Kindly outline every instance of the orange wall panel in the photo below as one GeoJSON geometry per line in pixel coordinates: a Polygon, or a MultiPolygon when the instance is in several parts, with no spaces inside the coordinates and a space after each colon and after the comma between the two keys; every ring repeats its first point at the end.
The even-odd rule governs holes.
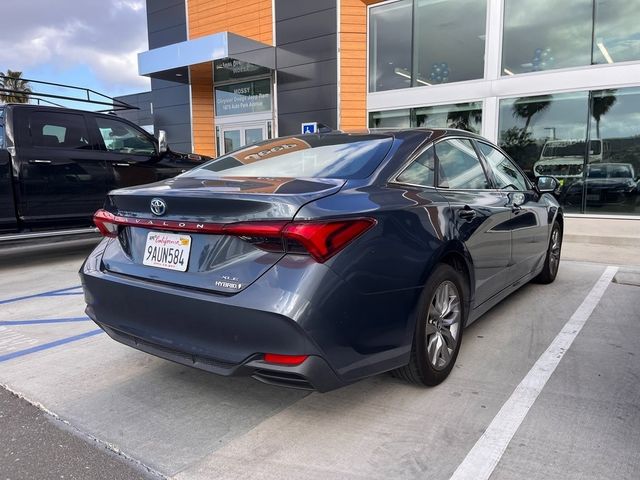
{"type": "Polygon", "coordinates": [[[344,130],[359,129],[367,127],[366,101],[367,89],[366,69],[367,71],[366,58],[367,40],[366,36],[367,16],[367,5],[377,2],[370,0],[338,0],[340,4],[339,43],[340,60],[339,81],[340,88],[339,117],[339,128],[344,130]]]}
{"type": "MultiPolygon", "coordinates": [[[[273,44],[273,31],[272,0],[188,0],[188,35],[191,39],[226,31],[230,32],[268,44],[273,44]]],[[[193,148],[195,152],[208,155],[216,155],[215,139],[213,79],[212,77],[213,67],[211,63],[190,66],[192,105],[192,118],[193,148]]]]}
{"type": "Polygon", "coordinates": [[[191,66],[190,70],[192,105],[192,118],[193,148],[194,152],[207,155],[215,155],[215,138],[214,115],[213,86],[213,67],[211,63],[205,63],[191,66]]]}
{"type": "Polygon", "coordinates": [[[272,0],[188,0],[188,24],[189,38],[192,39],[220,32],[227,31],[269,44],[273,44],[273,31],[272,0]]]}

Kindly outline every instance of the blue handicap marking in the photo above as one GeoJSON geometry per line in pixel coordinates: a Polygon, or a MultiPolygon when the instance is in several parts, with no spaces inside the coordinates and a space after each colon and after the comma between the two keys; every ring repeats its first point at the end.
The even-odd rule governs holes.
{"type": "Polygon", "coordinates": [[[318,125],[317,122],[311,122],[307,123],[302,123],[302,134],[310,134],[317,133],[318,129],[318,125]]]}
{"type": "Polygon", "coordinates": [[[0,305],[36,298],[45,297],[63,296],[72,295],[82,295],[81,285],[76,286],[44,292],[0,300],[0,305]]]}

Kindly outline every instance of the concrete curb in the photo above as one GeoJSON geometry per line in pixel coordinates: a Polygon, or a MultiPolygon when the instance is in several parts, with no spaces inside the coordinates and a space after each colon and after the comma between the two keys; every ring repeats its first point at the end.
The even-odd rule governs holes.
{"type": "Polygon", "coordinates": [[[610,245],[632,247],[640,248],[640,237],[628,236],[615,236],[593,235],[573,234],[565,233],[563,238],[564,242],[589,244],[610,245]]]}

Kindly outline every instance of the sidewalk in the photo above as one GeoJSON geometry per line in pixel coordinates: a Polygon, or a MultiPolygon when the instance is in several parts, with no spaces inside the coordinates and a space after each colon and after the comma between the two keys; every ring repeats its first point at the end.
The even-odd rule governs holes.
{"type": "Polygon", "coordinates": [[[562,251],[562,259],[569,260],[584,261],[626,266],[640,266],[640,220],[625,219],[581,218],[570,217],[565,219],[564,241],[562,251]]]}

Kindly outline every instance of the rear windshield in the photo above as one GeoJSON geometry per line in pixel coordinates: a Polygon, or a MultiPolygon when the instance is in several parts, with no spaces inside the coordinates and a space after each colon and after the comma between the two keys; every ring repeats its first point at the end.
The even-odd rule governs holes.
{"type": "Polygon", "coordinates": [[[391,137],[384,135],[329,135],[325,136],[307,136],[279,138],[241,149],[213,160],[182,175],[182,177],[265,177],[358,179],[368,177],[384,159],[393,142],[391,137]]]}

